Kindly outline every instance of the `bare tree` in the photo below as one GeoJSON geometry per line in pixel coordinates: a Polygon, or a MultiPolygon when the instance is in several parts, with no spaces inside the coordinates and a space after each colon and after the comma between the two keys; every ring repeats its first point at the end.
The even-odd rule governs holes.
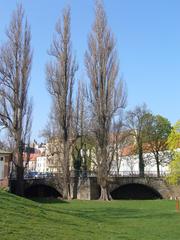
{"type": "Polygon", "coordinates": [[[113,166],[116,170],[118,175],[120,173],[121,165],[124,154],[124,151],[129,144],[129,135],[127,131],[125,131],[123,124],[123,120],[121,119],[118,120],[120,121],[116,121],[113,125],[113,131],[112,135],[113,139],[113,150],[114,154],[113,161],[113,166]]]}
{"type": "Polygon", "coordinates": [[[74,120],[73,122],[74,126],[74,130],[76,138],[78,138],[86,134],[87,132],[88,118],[87,113],[88,113],[87,109],[86,100],[86,91],[85,87],[84,82],[80,81],[78,83],[78,88],[75,105],[74,116],[74,120]]]}
{"type": "Polygon", "coordinates": [[[21,5],[18,5],[16,10],[13,14],[8,30],[6,32],[7,38],[7,42],[1,46],[0,51],[0,125],[6,128],[14,142],[13,161],[15,165],[17,181],[17,187],[16,191],[18,195],[23,195],[23,180],[24,168],[26,164],[23,163],[23,156],[24,144],[30,142],[31,122],[32,105],[28,98],[28,91],[30,74],[32,58],[32,53],[30,44],[31,42],[31,35],[30,28],[27,22],[24,18],[24,11],[21,5]]]}
{"type": "Polygon", "coordinates": [[[121,111],[118,111],[125,106],[126,97],[123,86],[122,81],[118,81],[118,76],[119,66],[117,58],[117,52],[115,46],[115,41],[112,33],[107,24],[107,20],[103,5],[101,1],[97,1],[95,11],[95,20],[90,34],[88,40],[88,50],[85,55],[85,62],[88,76],[90,80],[90,91],[89,96],[92,115],[93,126],[93,130],[95,134],[96,138],[97,146],[97,157],[98,177],[98,181],[100,185],[101,189],[101,194],[100,199],[107,200],[111,198],[108,191],[108,176],[110,156],[109,152],[110,140],[110,134],[112,123],[113,117],[121,111]]]}
{"type": "Polygon", "coordinates": [[[86,119],[85,102],[85,88],[83,82],[79,81],[78,84],[78,89],[76,99],[74,115],[74,119],[73,124],[75,136],[73,147],[72,154],[74,165],[74,169],[77,170],[78,175],[81,168],[83,158],[82,157],[82,150],[84,146],[84,141],[86,136],[85,136],[87,132],[85,127],[86,125],[86,119]]]}
{"type": "Polygon", "coordinates": [[[143,156],[143,151],[144,153],[143,146],[143,142],[144,144],[147,140],[147,133],[152,120],[151,115],[145,104],[144,105],[135,107],[136,108],[132,111],[128,111],[126,117],[126,125],[130,135],[134,137],[135,142],[139,159],[139,173],[141,177],[144,177],[144,172],[145,162],[143,156]]]}
{"type": "Polygon", "coordinates": [[[62,140],[63,154],[62,162],[63,176],[63,198],[66,199],[70,198],[70,173],[69,169],[70,161],[70,143],[72,139],[72,126],[73,110],[72,106],[73,86],[74,82],[75,74],[77,70],[77,65],[75,59],[72,54],[71,42],[70,25],[70,9],[68,8],[63,11],[63,23],[59,20],[56,25],[56,34],[54,38],[50,48],[49,53],[55,60],[47,64],[46,70],[47,78],[48,90],[52,97],[54,102],[54,106],[53,106],[56,110],[56,117],[58,129],[58,139],[62,140]]]}
{"type": "Polygon", "coordinates": [[[129,168],[130,172],[131,175],[135,175],[136,174],[135,169],[137,162],[137,158],[133,155],[129,155],[131,156],[126,156],[126,160],[128,168],[129,168]]]}

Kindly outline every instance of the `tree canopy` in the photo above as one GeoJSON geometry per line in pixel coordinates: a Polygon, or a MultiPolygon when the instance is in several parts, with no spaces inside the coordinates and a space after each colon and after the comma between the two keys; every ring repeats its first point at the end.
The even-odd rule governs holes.
{"type": "Polygon", "coordinates": [[[169,148],[172,153],[172,160],[170,164],[169,165],[169,174],[167,178],[168,182],[172,184],[177,184],[180,178],[180,153],[179,149],[180,139],[180,119],[179,122],[178,120],[172,129],[172,130],[168,138],[168,139],[167,143],[169,148]]]}
{"type": "Polygon", "coordinates": [[[157,169],[157,176],[160,177],[160,165],[166,164],[169,162],[170,156],[169,158],[169,153],[167,150],[167,140],[169,135],[171,131],[171,124],[168,119],[164,118],[163,116],[157,115],[152,115],[151,118],[150,124],[147,131],[147,140],[148,144],[147,145],[148,151],[152,153],[153,154],[153,158],[155,158],[157,169]]]}

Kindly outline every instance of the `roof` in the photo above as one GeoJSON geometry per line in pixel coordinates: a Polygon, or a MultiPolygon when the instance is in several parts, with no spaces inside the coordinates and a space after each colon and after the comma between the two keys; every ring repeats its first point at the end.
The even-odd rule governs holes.
{"type": "MultiPolygon", "coordinates": [[[[38,159],[36,158],[42,155],[39,153],[31,153],[30,156],[29,161],[35,161],[38,159]]],[[[25,153],[24,155],[24,160],[28,159],[27,158],[27,156],[25,153]]]]}
{"type": "Polygon", "coordinates": [[[130,145],[126,146],[121,149],[120,150],[120,154],[122,157],[134,155],[136,154],[136,146],[132,144],[133,145],[130,145]]]}
{"type": "MultiPolygon", "coordinates": [[[[127,156],[131,156],[137,154],[138,150],[137,152],[137,148],[136,144],[130,144],[132,145],[128,145],[119,150],[120,155],[123,157],[127,156]]],[[[149,143],[145,143],[142,145],[143,149],[143,153],[148,153],[152,152],[152,148],[150,144],[149,143]]],[[[161,147],[159,147],[159,151],[164,151],[169,149],[165,146],[167,145],[163,145],[161,149],[161,147]]]]}

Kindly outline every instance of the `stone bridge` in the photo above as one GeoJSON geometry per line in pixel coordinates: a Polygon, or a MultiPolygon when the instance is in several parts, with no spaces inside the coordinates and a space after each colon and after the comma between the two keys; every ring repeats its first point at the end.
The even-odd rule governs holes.
{"type": "Polygon", "coordinates": [[[113,198],[120,199],[124,198],[125,199],[129,198],[130,199],[137,199],[142,197],[142,199],[151,199],[149,198],[156,199],[164,199],[175,198],[176,195],[180,195],[180,191],[177,192],[178,188],[174,186],[170,186],[165,180],[164,178],[153,177],[149,177],[147,176],[145,177],[113,177],[109,178],[109,190],[113,198]],[[124,193],[125,195],[122,194],[124,193]]]}
{"type": "MultiPolygon", "coordinates": [[[[174,186],[167,184],[164,178],[152,177],[147,177],[121,176],[113,176],[108,178],[109,186],[109,191],[113,199],[168,199],[173,198],[180,197],[180,186],[174,186]]],[[[78,196],[79,199],[98,199],[100,195],[100,188],[97,182],[97,177],[91,177],[79,183],[78,196]]]]}
{"type": "MultiPolygon", "coordinates": [[[[108,180],[109,182],[109,190],[113,199],[168,199],[178,197],[180,197],[180,186],[174,186],[167,184],[164,178],[151,177],[117,176],[110,176],[108,180]]],[[[35,196],[42,197],[51,196],[55,197],[62,196],[62,191],[61,178],[58,183],[57,177],[50,177],[52,178],[28,179],[24,179],[25,195],[27,197],[31,197],[35,196]]],[[[89,200],[98,199],[100,195],[100,188],[97,182],[97,178],[95,177],[88,177],[84,178],[80,177],[76,179],[72,177],[71,180],[71,192],[73,197],[78,199],[89,200]]],[[[15,181],[13,181],[11,185],[15,185],[15,181]]],[[[13,187],[12,190],[13,193],[13,187]]]]}

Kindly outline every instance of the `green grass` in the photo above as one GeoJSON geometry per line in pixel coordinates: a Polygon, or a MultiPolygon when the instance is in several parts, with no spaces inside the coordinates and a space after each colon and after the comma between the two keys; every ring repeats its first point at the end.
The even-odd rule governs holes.
{"type": "Polygon", "coordinates": [[[0,239],[3,240],[45,240],[49,239],[52,240],[56,239],[79,240],[112,240],[120,239],[125,240],[169,240],[180,239],[180,213],[177,213],[175,209],[175,201],[158,200],[150,201],[114,201],[110,202],[90,201],[80,201],[62,202],[58,200],[49,202],[45,201],[37,202],[18,197],[0,190],[0,239]]]}

